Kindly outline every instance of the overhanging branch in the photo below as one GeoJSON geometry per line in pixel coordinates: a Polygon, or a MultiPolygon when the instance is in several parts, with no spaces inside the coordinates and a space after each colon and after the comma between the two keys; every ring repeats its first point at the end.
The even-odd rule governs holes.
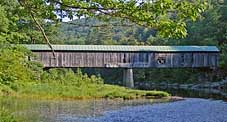
{"type": "Polygon", "coordinates": [[[47,36],[46,35],[44,30],[41,25],[35,17],[32,11],[31,12],[31,16],[33,20],[36,24],[41,32],[44,38],[44,39],[50,48],[52,52],[54,58],[56,58],[55,52],[47,36]]]}
{"type": "Polygon", "coordinates": [[[61,22],[63,23],[73,25],[79,27],[106,27],[110,26],[121,27],[131,27],[136,25],[133,24],[99,24],[95,25],[83,24],[79,24],[71,22],[61,22]]]}
{"type": "Polygon", "coordinates": [[[57,4],[61,5],[62,6],[75,9],[79,9],[92,10],[118,10],[115,8],[106,8],[93,6],[91,7],[86,7],[80,6],[68,5],[58,1],[54,0],[51,0],[57,4]]]}
{"type": "Polygon", "coordinates": [[[55,51],[54,50],[48,38],[45,33],[44,29],[43,28],[36,18],[35,17],[33,12],[31,8],[29,8],[27,4],[25,4],[27,3],[21,0],[18,0],[19,4],[24,7],[28,9],[30,13],[30,15],[35,23],[38,27],[42,34],[44,38],[44,39],[50,48],[52,52],[54,59],[56,59],[55,51]]]}

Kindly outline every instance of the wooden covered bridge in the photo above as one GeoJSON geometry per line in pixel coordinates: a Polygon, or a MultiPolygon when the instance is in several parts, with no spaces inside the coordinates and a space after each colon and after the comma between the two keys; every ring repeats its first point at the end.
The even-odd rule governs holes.
{"type": "Polygon", "coordinates": [[[128,87],[134,87],[133,76],[132,68],[187,68],[203,68],[201,67],[212,68],[217,67],[218,63],[219,51],[217,47],[213,46],[137,46],[115,45],[53,45],[56,57],[54,59],[51,49],[47,45],[34,44],[30,45],[24,45],[38,56],[34,59],[43,63],[45,67],[54,68],[54,67],[58,68],[63,67],[72,68],[77,67],[84,68],[82,67],[105,68],[124,68],[123,76],[123,80],[124,84],[128,87]]]}

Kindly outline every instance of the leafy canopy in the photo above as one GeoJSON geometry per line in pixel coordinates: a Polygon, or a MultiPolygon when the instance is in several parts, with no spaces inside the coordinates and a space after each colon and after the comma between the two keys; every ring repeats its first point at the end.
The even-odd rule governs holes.
{"type": "Polygon", "coordinates": [[[186,0],[18,0],[23,7],[26,12],[35,14],[36,16],[51,20],[57,20],[57,18],[64,18],[66,17],[71,19],[76,18],[96,17],[104,20],[108,20],[111,18],[121,18],[128,21],[133,22],[140,25],[157,29],[160,35],[166,37],[185,37],[187,34],[185,21],[189,18],[194,21],[198,17],[200,16],[200,13],[204,11],[206,7],[205,1],[195,0],[190,1],[186,0]]]}

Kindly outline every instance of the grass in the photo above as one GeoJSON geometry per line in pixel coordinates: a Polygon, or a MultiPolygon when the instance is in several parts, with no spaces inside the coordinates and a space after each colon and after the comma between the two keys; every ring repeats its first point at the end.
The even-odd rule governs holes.
{"type": "Polygon", "coordinates": [[[22,119],[20,119],[14,116],[13,113],[3,108],[0,108],[0,122],[22,122],[22,119]]]}
{"type": "MultiPolygon", "coordinates": [[[[170,96],[168,93],[160,91],[145,91],[141,90],[129,89],[124,87],[113,85],[109,85],[105,84],[102,78],[95,76],[90,76],[83,74],[79,69],[76,74],[73,71],[64,69],[64,70],[55,69],[45,72],[41,75],[39,80],[33,81],[29,80],[13,82],[9,82],[9,84],[4,84],[0,82],[0,96],[7,96],[11,95],[12,96],[29,98],[46,99],[62,99],[66,100],[83,99],[103,98],[110,99],[128,99],[149,98],[161,98],[170,96]]],[[[6,110],[0,108],[0,122],[19,122],[19,119],[15,117],[12,113],[6,110]]]]}
{"type": "MultiPolygon", "coordinates": [[[[140,90],[130,89],[123,87],[112,85],[92,83],[80,85],[65,84],[55,83],[50,83],[32,82],[28,82],[30,83],[21,84],[17,86],[17,91],[10,92],[6,90],[11,88],[6,87],[2,90],[3,96],[8,95],[25,98],[39,99],[64,100],[88,99],[100,98],[113,99],[122,99],[127,100],[131,99],[148,98],[161,98],[169,96],[169,94],[165,92],[159,91],[146,91],[140,90]]],[[[25,119],[22,118],[24,117],[16,116],[11,112],[3,108],[2,110],[0,107],[0,122],[21,122],[25,119]]],[[[16,87],[16,84],[14,84],[14,87],[16,87]]]]}
{"type": "Polygon", "coordinates": [[[0,83],[0,96],[6,95],[9,94],[13,94],[15,92],[8,86],[0,83]]]}
{"type": "Polygon", "coordinates": [[[34,97],[48,99],[78,99],[101,98],[119,98],[125,99],[148,98],[160,98],[169,96],[169,94],[165,92],[159,91],[147,91],[131,89],[114,85],[110,85],[104,84],[104,82],[102,78],[93,75],[91,76],[86,75],[88,74],[84,74],[78,69],[76,73],[75,74],[72,70],[62,69],[51,69],[47,72],[43,72],[40,76],[40,80],[34,81],[33,82],[29,81],[23,81],[12,83],[8,85],[4,85],[0,86],[0,95],[2,94],[6,95],[8,94],[13,95],[11,94],[21,97],[34,97]]]}
{"type": "Polygon", "coordinates": [[[93,83],[79,86],[73,85],[67,85],[55,83],[31,83],[24,85],[17,93],[21,96],[34,97],[48,99],[59,99],[57,98],[64,99],[81,99],[102,98],[111,98],[109,99],[116,98],[128,99],[145,98],[157,98],[168,97],[169,95],[168,93],[160,91],[147,91],[130,89],[123,87],[113,85],[101,84],[97,84],[93,83]]]}

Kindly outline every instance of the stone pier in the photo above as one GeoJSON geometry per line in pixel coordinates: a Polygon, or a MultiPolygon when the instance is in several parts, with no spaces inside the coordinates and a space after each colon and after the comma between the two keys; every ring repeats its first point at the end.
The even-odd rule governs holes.
{"type": "Polygon", "coordinates": [[[125,69],[123,69],[123,82],[124,86],[128,87],[129,88],[134,88],[134,84],[133,73],[133,69],[127,68],[125,69]]]}

